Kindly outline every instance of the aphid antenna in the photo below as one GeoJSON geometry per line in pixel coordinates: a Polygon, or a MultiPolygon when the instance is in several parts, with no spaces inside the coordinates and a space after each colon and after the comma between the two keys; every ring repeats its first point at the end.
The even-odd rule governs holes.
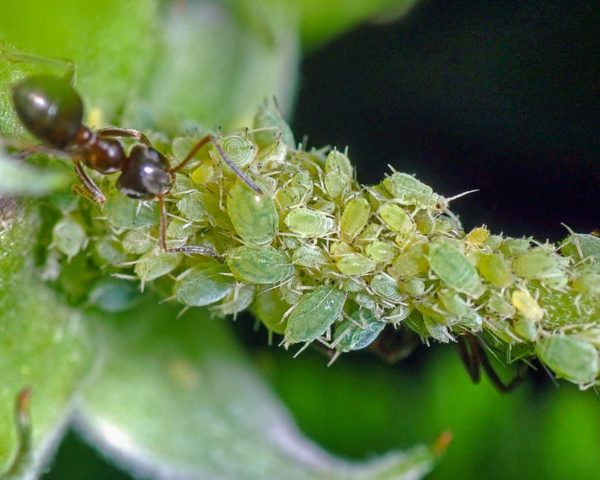
{"type": "Polygon", "coordinates": [[[449,203],[459,198],[461,198],[472,193],[478,192],[480,190],[478,189],[472,189],[453,196],[445,198],[445,200],[449,203]]]}

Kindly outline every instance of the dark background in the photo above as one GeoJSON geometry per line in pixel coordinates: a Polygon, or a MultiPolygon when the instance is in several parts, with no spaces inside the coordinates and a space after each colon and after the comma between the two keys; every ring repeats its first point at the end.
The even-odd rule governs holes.
{"type": "MultiPolygon", "coordinates": [[[[599,92],[600,14],[596,2],[532,1],[461,2],[423,1],[405,18],[395,23],[363,26],[304,57],[300,89],[292,125],[297,136],[308,134],[310,146],[347,146],[363,183],[379,182],[388,163],[401,171],[413,173],[447,197],[477,187],[480,191],[456,202],[453,206],[467,228],[486,223],[492,231],[556,241],[567,235],[561,221],[580,233],[600,227],[598,192],[600,173],[598,122],[599,92]]],[[[557,390],[543,370],[533,374],[519,391],[502,397],[486,382],[474,387],[461,367],[451,346],[420,349],[412,358],[396,366],[387,366],[366,354],[347,355],[329,370],[320,356],[311,351],[293,361],[288,353],[265,347],[265,334],[256,335],[242,318],[235,327],[266,376],[294,413],[302,430],[333,452],[356,458],[433,439],[444,428],[452,429],[455,439],[447,455],[430,478],[519,478],[587,479],[598,478],[600,443],[600,404],[591,392],[581,393],[565,383],[557,390]]],[[[49,479],[129,479],[111,468],[71,434],[61,448],[49,479]]]]}

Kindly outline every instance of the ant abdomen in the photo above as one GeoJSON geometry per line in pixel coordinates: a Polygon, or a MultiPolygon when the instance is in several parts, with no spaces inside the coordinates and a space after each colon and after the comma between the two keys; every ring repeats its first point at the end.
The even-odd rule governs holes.
{"type": "Polygon", "coordinates": [[[46,144],[61,149],[73,143],[81,127],[83,118],[83,104],[80,96],[71,85],[62,78],[50,75],[34,75],[27,78],[14,86],[12,93],[14,106],[19,118],[28,131],[46,144]]]}

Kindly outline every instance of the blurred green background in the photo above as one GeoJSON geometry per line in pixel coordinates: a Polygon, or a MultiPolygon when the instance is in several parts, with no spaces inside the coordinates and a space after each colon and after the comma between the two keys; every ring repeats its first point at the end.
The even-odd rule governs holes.
{"type": "MultiPolygon", "coordinates": [[[[303,63],[293,125],[296,135],[309,134],[309,145],[348,145],[363,182],[377,181],[388,163],[418,176],[447,195],[478,187],[481,191],[455,205],[467,227],[486,222],[494,231],[558,240],[565,234],[560,221],[581,232],[599,227],[597,190],[600,179],[599,145],[596,126],[598,77],[593,65],[598,53],[598,8],[590,2],[485,2],[425,1],[399,22],[364,26],[307,55],[303,63]]],[[[455,436],[447,455],[428,478],[595,479],[600,468],[600,403],[592,391],[583,393],[564,383],[557,389],[543,370],[533,373],[519,390],[508,395],[500,395],[485,381],[480,385],[472,385],[452,346],[424,347],[400,365],[389,366],[365,353],[345,356],[328,369],[324,357],[310,351],[293,360],[289,353],[265,346],[266,335],[252,332],[250,317],[242,317],[233,327],[279,395],[286,402],[304,432],[332,452],[354,458],[367,458],[373,454],[435,438],[442,430],[450,429],[455,436]]],[[[110,466],[72,433],[63,443],[47,479],[130,479],[110,466]]]]}

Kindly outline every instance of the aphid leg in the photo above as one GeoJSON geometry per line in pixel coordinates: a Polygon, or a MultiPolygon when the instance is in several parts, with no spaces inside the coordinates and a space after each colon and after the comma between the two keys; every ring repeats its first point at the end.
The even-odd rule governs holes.
{"type": "Polygon", "coordinates": [[[474,383],[478,383],[480,379],[480,368],[484,368],[483,369],[491,383],[499,392],[504,393],[510,392],[523,382],[527,369],[527,365],[523,364],[518,370],[514,378],[509,383],[504,383],[500,378],[492,366],[485,352],[483,343],[479,338],[472,334],[467,334],[459,339],[459,349],[461,357],[468,373],[474,383]]]}
{"type": "Polygon", "coordinates": [[[174,248],[168,248],[166,237],[167,223],[168,222],[166,206],[163,195],[159,195],[158,198],[160,210],[159,239],[160,248],[163,252],[170,253],[187,253],[203,255],[212,257],[218,260],[222,260],[222,257],[215,251],[209,248],[197,245],[191,245],[174,248]]]}
{"type": "Polygon", "coordinates": [[[75,171],[80,180],[82,184],[89,193],[91,197],[96,203],[101,205],[105,203],[106,198],[102,192],[88,175],[83,168],[79,160],[74,160],[75,171]]]}
{"type": "Polygon", "coordinates": [[[31,452],[31,439],[32,433],[30,413],[29,409],[31,396],[31,390],[27,388],[20,391],[15,400],[14,417],[14,423],[16,431],[17,445],[17,450],[10,464],[7,469],[0,477],[5,478],[20,478],[26,467],[26,462],[31,452]]]}
{"type": "Polygon", "coordinates": [[[143,143],[148,146],[152,146],[152,144],[148,137],[140,131],[133,129],[111,127],[96,130],[96,134],[102,137],[130,138],[133,138],[143,143]]]}
{"type": "Polygon", "coordinates": [[[207,134],[196,143],[181,162],[171,169],[171,173],[175,173],[181,170],[188,163],[189,163],[199,150],[204,147],[208,142],[212,143],[225,163],[233,170],[236,175],[254,191],[259,194],[263,193],[261,189],[240,170],[231,160],[218,142],[215,136],[211,134],[207,134]]]}
{"type": "Polygon", "coordinates": [[[23,53],[12,52],[5,50],[0,47],[0,55],[5,57],[9,61],[15,63],[20,63],[44,65],[59,69],[66,68],[64,78],[72,85],[74,84],[76,77],[76,73],[77,67],[73,60],[51,57],[46,57],[23,53]]]}

